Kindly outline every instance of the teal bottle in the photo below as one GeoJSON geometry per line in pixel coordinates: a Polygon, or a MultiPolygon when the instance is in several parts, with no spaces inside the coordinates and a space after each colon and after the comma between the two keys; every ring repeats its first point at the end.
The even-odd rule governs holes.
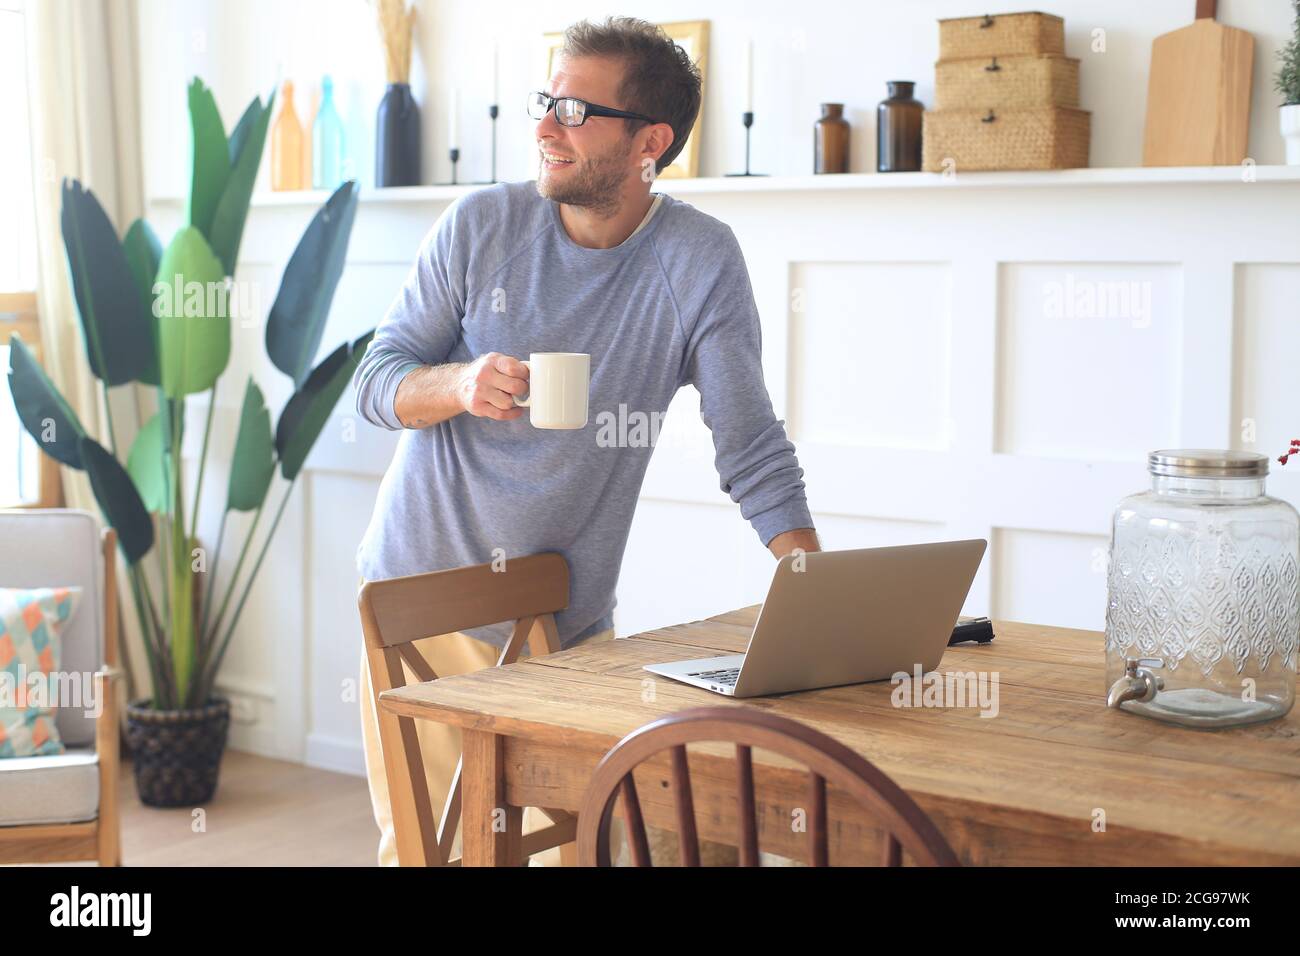
{"type": "Polygon", "coordinates": [[[334,103],[332,79],[326,75],[322,81],[322,97],[313,127],[312,156],[313,180],[312,184],[314,189],[333,190],[343,182],[345,151],[343,125],[334,103]]]}

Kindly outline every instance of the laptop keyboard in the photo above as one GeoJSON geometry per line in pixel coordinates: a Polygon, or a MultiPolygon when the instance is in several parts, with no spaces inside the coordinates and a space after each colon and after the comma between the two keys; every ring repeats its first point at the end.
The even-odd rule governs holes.
{"type": "Polygon", "coordinates": [[[701,671],[688,674],[688,676],[704,679],[719,684],[730,686],[734,686],[737,681],[741,668],[724,668],[722,669],[701,671]]]}

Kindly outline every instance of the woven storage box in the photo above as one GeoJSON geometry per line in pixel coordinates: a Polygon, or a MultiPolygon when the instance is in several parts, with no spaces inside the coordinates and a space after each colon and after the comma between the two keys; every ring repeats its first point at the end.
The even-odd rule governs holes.
{"type": "Polygon", "coordinates": [[[1056,55],[1014,55],[939,61],[936,65],[934,108],[938,110],[963,109],[1062,107],[1077,108],[1079,104],[1079,60],[1056,55]]]}
{"type": "Polygon", "coordinates": [[[1008,56],[1019,54],[1064,54],[1064,21],[1060,17],[1037,12],[1019,13],[940,20],[940,60],[977,57],[1008,56]]]}
{"type": "Polygon", "coordinates": [[[923,120],[923,169],[933,172],[945,172],[945,159],[953,160],[955,171],[1056,169],[1087,166],[1089,157],[1090,113],[1081,110],[1056,107],[1036,109],[926,111],[923,120]]]}

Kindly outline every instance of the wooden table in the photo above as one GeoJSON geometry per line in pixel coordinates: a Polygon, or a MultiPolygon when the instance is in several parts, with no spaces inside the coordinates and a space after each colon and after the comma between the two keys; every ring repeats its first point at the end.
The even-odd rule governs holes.
{"type": "MultiPolygon", "coordinates": [[[[997,638],[989,644],[950,647],[940,670],[998,673],[999,713],[987,719],[975,708],[895,708],[889,681],[735,701],[643,672],[642,664],[743,651],[758,611],[757,605],[709,619],[383,693],[380,704],[394,713],[457,725],[464,729],[463,863],[496,866],[518,857],[520,808],[533,805],[577,811],[596,763],[620,738],[649,721],[689,707],[724,704],[770,709],[829,733],[883,769],[930,814],[965,864],[1300,865],[1300,710],[1269,723],[1217,731],[1189,730],[1105,707],[1104,658],[1101,633],[995,621],[997,638]]],[[[761,849],[805,860],[807,835],[791,827],[792,811],[806,800],[806,771],[772,754],[753,753],[761,849]]],[[[734,748],[711,744],[690,750],[691,773],[700,838],[735,843],[734,748]]],[[[880,835],[855,804],[830,793],[832,864],[872,863],[878,860],[880,835]]],[[[667,755],[636,772],[642,808],[650,824],[674,828],[667,755]]]]}

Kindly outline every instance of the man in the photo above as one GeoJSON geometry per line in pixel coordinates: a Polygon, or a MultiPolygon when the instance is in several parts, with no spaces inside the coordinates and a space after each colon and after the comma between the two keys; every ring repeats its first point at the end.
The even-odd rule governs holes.
{"type": "MultiPolygon", "coordinates": [[[[650,196],[650,183],[681,151],[701,105],[701,74],[660,29],[637,19],[570,26],[548,89],[528,101],[540,155],[538,180],[477,190],[451,207],[426,240],[409,278],[374,337],[355,375],[358,412],[372,424],[405,431],[379,492],[376,510],[358,553],[360,574],[371,581],[546,551],[561,552],[571,568],[570,604],[556,616],[561,645],[612,637],[615,585],[651,447],[604,448],[593,421],[577,431],[536,431],[513,399],[529,391],[528,353],[551,351],[590,353],[592,420],[602,412],[664,413],[678,388],[692,383],[700,393],[702,417],[711,430],[721,484],[774,556],[819,549],[793,447],[775,416],[762,378],[759,319],[741,250],[728,226],[665,194],[650,196]]],[[[429,639],[420,648],[440,676],[490,665],[508,637],[508,624],[429,639]]],[[[372,800],[382,833],[380,863],[392,861],[392,832],[378,736],[363,653],[363,723],[372,800]]],[[[423,752],[437,798],[446,792],[459,750],[452,732],[421,726],[423,752]]]]}

